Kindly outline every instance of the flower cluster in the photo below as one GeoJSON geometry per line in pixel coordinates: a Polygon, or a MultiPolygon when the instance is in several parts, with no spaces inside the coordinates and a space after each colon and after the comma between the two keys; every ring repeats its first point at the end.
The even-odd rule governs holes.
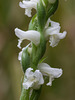
{"type": "Polygon", "coordinates": [[[40,88],[40,85],[44,84],[43,74],[44,76],[48,76],[49,78],[49,82],[46,84],[50,86],[52,85],[52,80],[53,82],[54,78],[59,78],[62,74],[62,69],[56,68],[51,68],[48,64],[44,63],[40,63],[41,64],[38,64],[37,68],[39,69],[34,72],[32,71],[33,69],[32,68],[28,68],[25,73],[25,78],[23,83],[23,87],[26,89],[30,88],[31,86],[33,89],[37,89],[40,88]]]}
{"type": "MultiPolygon", "coordinates": [[[[57,46],[60,40],[65,38],[65,37],[67,33],[65,30],[62,34],[60,31],[61,28],[59,23],[57,22],[52,21],[50,18],[48,18],[43,29],[43,30],[42,34],[39,30],[40,29],[35,30],[33,29],[26,31],[22,31],[21,29],[15,28],[15,35],[19,38],[18,40],[18,44],[17,46],[21,49],[21,44],[24,39],[26,39],[30,41],[30,42],[26,47],[22,48],[22,51],[19,53],[18,60],[20,60],[22,64],[23,61],[23,67],[27,67],[23,69],[24,71],[24,77],[23,84],[23,88],[27,90],[30,88],[35,89],[39,89],[42,84],[43,86],[44,82],[44,77],[42,76],[46,76],[49,77],[49,82],[46,84],[50,86],[52,85],[52,80],[53,82],[54,78],[59,78],[62,74],[62,69],[57,68],[53,68],[48,65],[49,64],[43,63],[39,63],[40,60],[42,58],[42,55],[41,58],[38,55],[42,53],[38,53],[44,51],[42,50],[41,49],[43,49],[42,47],[44,46],[41,46],[46,44],[42,44],[43,42],[41,44],[41,36],[44,37],[43,40],[48,41],[50,42],[50,46],[53,47],[57,46]],[[37,63],[36,65],[34,60],[38,61],[38,65],[37,63]],[[35,70],[33,66],[36,66],[36,70],[35,70]],[[32,46],[34,43],[34,49],[32,46]],[[39,59],[39,60],[35,60],[38,58],[39,57],[39,59]],[[32,61],[33,63],[33,64],[31,63],[32,61]],[[35,51],[35,56],[34,54],[35,51]],[[33,57],[35,57],[36,55],[36,58],[33,57]],[[41,48],[40,50],[39,47],[40,48],[41,48]],[[23,55],[24,53],[24,57],[23,55]],[[26,61],[26,65],[25,63],[26,61]]],[[[36,9],[37,11],[37,6],[39,2],[40,1],[41,1],[43,6],[42,9],[44,6],[46,10],[46,8],[45,1],[43,0],[23,0],[23,1],[19,3],[19,5],[21,8],[25,8],[25,14],[29,17],[31,17],[31,12],[32,8],[36,9]]],[[[48,0],[48,3],[52,5],[57,1],[55,0],[48,0]]],[[[39,18],[36,18],[36,20],[38,19],[39,21],[39,18]]],[[[40,11],[45,11],[43,10],[42,10],[40,11]]],[[[37,22],[39,22],[38,20],[37,22]]],[[[40,4],[41,6],[41,3],[40,4]]],[[[38,25],[39,27],[39,24],[38,25]]]]}
{"type": "MultiPolygon", "coordinates": [[[[38,72],[37,70],[33,73],[31,68],[29,68],[26,70],[25,77],[26,77],[23,84],[24,88],[27,89],[30,87],[36,88],[36,89],[45,82],[44,81],[42,74],[49,77],[49,83],[46,84],[51,86],[52,84],[52,80],[53,82],[54,78],[59,78],[62,74],[62,69],[56,68],[51,68],[48,64],[44,63],[40,63],[42,64],[38,64],[37,69],[38,67],[38,72]],[[41,83],[40,81],[41,79],[41,83]]],[[[50,45],[50,46],[54,47],[57,46],[57,45],[60,40],[61,39],[65,38],[66,35],[66,31],[65,31],[62,33],[60,33],[60,24],[56,22],[54,22],[49,19],[48,19],[47,23],[45,27],[45,31],[44,35],[46,39],[49,39],[50,45]],[[49,23],[51,23],[51,26],[49,26],[49,23]]],[[[40,33],[37,31],[31,30],[27,31],[23,31],[17,28],[16,27],[15,32],[16,35],[19,39],[18,47],[21,48],[20,43],[25,39],[27,39],[34,43],[36,46],[40,43],[40,33]]],[[[25,48],[29,48],[30,43],[28,46],[24,47],[20,53],[19,52],[19,56],[18,59],[21,60],[22,53],[25,48]]]]}
{"type": "MultiPolygon", "coordinates": [[[[63,33],[60,33],[60,28],[61,28],[59,23],[49,20],[51,19],[49,18],[46,25],[44,30],[45,30],[44,34],[46,39],[48,40],[49,38],[50,46],[54,47],[57,46],[60,40],[61,39],[65,38],[67,33],[65,30],[63,33]],[[48,25],[51,24],[51,26],[48,25]]],[[[21,42],[25,39],[32,41],[36,46],[40,43],[40,32],[34,30],[24,31],[21,30],[17,28],[16,27],[15,32],[16,36],[20,39],[17,41],[19,41],[17,46],[20,48],[21,48],[20,43],[21,45],[21,42]]]]}

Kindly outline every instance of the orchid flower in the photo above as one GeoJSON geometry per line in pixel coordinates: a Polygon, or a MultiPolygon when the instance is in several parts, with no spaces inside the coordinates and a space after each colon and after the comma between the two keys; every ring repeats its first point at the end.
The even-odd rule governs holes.
{"type": "Polygon", "coordinates": [[[32,70],[34,70],[32,68],[28,68],[25,73],[25,78],[24,79],[23,86],[25,89],[29,89],[31,87],[34,89],[39,89],[40,88],[40,84],[41,86],[44,82],[43,76],[41,72],[38,70],[37,69],[34,73],[32,70]]]}
{"type": "Polygon", "coordinates": [[[23,31],[17,28],[16,27],[15,32],[16,36],[20,39],[17,41],[19,41],[17,46],[20,48],[22,47],[20,46],[23,40],[26,39],[31,41],[37,46],[40,42],[40,33],[38,31],[32,30],[27,31],[23,31]]]}
{"type": "Polygon", "coordinates": [[[49,37],[50,46],[54,47],[57,46],[60,40],[61,39],[65,38],[65,37],[67,33],[65,30],[63,33],[60,33],[60,28],[61,28],[59,23],[53,21],[52,22],[49,18],[45,27],[45,31],[46,29],[45,33],[45,37],[48,38],[49,37]],[[49,23],[51,23],[51,26],[49,26],[49,23]]]}
{"type": "Polygon", "coordinates": [[[23,1],[19,3],[19,5],[21,8],[25,8],[25,15],[28,15],[26,16],[31,17],[31,10],[32,8],[37,9],[37,2],[38,4],[39,0],[25,0],[27,1],[24,0],[23,1]]]}
{"type": "Polygon", "coordinates": [[[62,69],[56,68],[51,68],[48,64],[44,63],[40,63],[38,66],[38,68],[42,73],[44,75],[49,77],[49,82],[46,84],[50,86],[52,85],[52,80],[53,82],[54,78],[59,78],[62,74],[62,69]]]}

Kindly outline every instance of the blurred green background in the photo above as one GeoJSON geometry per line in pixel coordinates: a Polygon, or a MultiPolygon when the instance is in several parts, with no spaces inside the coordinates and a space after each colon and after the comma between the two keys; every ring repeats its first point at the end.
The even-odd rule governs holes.
{"type": "MultiPolygon", "coordinates": [[[[55,79],[53,82],[53,85],[50,87],[45,84],[44,85],[42,89],[42,92],[40,97],[39,100],[75,100],[75,0],[59,0],[59,6],[56,12],[51,18],[51,19],[60,23],[62,27],[61,31],[67,30],[67,35],[65,39],[61,40],[58,46],[53,48],[49,46],[49,43],[47,43],[47,49],[45,55],[47,58],[45,61],[53,67],[63,68],[63,74],[59,79],[55,79]]],[[[20,0],[0,0],[0,100],[19,100],[21,89],[20,81],[23,73],[22,72],[20,63],[17,58],[20,51],[17,47],[18,39],[15,35],[14,30],[17,27],[23,30],[27,30],[28,26],[28,24],[31,18],[28,18],[28,17],[24,15],[24,9],[20,8],[18,4],[19,4],[20,0]]],[[[25,40],[22,45],[23,46],[24,46],[29,42],[25,40]]],[[[32,14],[34,15],[35,12],[34,9],[32,14]]]]}

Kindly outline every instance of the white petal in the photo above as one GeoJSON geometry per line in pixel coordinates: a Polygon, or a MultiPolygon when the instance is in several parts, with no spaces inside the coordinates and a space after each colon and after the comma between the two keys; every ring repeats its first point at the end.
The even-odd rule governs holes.
{"type": "Polygon", "coordinates": [[[18,60],[22,61],[21,60],[21,58],[23,50],[27,49],[28,47],[28,52],[31,53],[31,51],[29,51],[29,47],[31,44],[30,42],[26,47],[22,48],[22,51],[20,53],[19,51],[18,60]]]}
{"type": "Polygon", "coordinates": [[[60,33],[60,28],[61,28],[59,23],[52,21],[49,18],[47,22],[46,29],[45,29],[45,37],[47,39],[49,38],[50,46],[54,47],[57,46],[60,40],[61,39],[65,38],[66,35],[68,33],[65,31],[63,33],[60,33]],[[49,23],[51,23],[51,26],[49,26],[49,23]],[[49,27],[48,27],[49,26],[49,27]]]}
{"type": "Polygon", "coordinates": [[[57,27],[58,26],[59,28],[60,24],[57,22],[53,22],[55,21],[50,20],[51,24],[51,27],[57,27]]]}
{"type": "Polygon", "coordinates": [[[21,39],[18,39],[18,43],[17,47],[21,49],[21,45],[22,41],[21,39]]]}
{"type": "Polygon", "coordinates": [[[62,74],[62,69],[56,68],[51,68],[48,64],[44,63],[40,63],[38,66],[38,69],[42,72],[48,75],[51,75],[55,77],[56,78],[60,77],[62,74]]]}
{"type": "Polygon", "coordinates": [[[57,46],[60,40],[58,36],[59,35],[52,35],[54,36],[50,36],[50,41],[49,39],[50,45],[50,46],[54,47],[57,46]]]}
{"type": "Polygon", "coordinates": [[[49,76],[49,83],[46,84],[51,86],[52,84],[52,80],[53,82],[54,78],[59,78],[62,74],[62,69],[56,68],[51,68],[48,64],[44,63],[40,63],[38,66],[38,68],[43,74],[44,75],[49,76]]]}
{"type": "Polygon", "coordinates": [[[39,89],[40,85],[42,85],[44,82],[42,74],[39,70],[34,71],[36,72],[31,71],[34,70],[32,68],[28,68],[25,73],[25,78],[23,84],[24,88],[27,89],[30,87],[32,87],[34,89],[39,89]]]}
{"type": "Polygon", "coordinates": [[[51,35],[59,33],[60,29],[60,27],[56,26],[58,27],[48,27],[45,32],[45,37],[47,37],[51,35]]]}
{"type": "Polygon", "coordinates": [[[19,5],[21,8],[25,8],[25,14],[29,17],[31,17],[31,10],[32,8],[37,9],[37,4],[39,0],[32,0],[28,1],[24,1],[19,3],[19,5]]]}
{"type": "Polygon", "coordinates": [[[45,28],[49,28],[49,27],[53,28],[56,27],[60,27],[60,24],[57,22],[52,21],[50,18],[48,18],[45,28]],[[51,26],[48,25],[51,24],[51,26]]]}
{"type": "Polygon", "coordinates": [[[52,82],[53,80],[51,76],[49,78],[49,82],[45,85],[49,86],[52,86],[52,82]]]}
{"type": "Polygon", "coordinates": [[[27,78],[31,75],[33,75],[32,69],[33,70],[32,68],[28,68],[25,73],[25,75],[27,78]]]}
{"type": "Polygon", "coordinates": [[[23,87],[26,89],[30,88],[31,86],[32,88],[33,82],[29,81],[28,81],[24,83],[23,82],[23,87]]]}
{"type": "Polygon", "coordinates": [[[67,33],[65,30],[63,33],[55,33],[51,34],[49,42],[50,42],[50,46],[54,47],[57,46],[60,40],[61,39],[65,38],[67,33]]]}
{"type": "Polygon", "coordinates": [[[25,15],[28,15],[26,16],[31,17],[31,9],[26,9],[25,11],[25,15]]]}
{"type": "Polygon", "coordinates": [[[32,8],[36,9],[37,7],[37,2],[34,2],[37,0],[33,1],[23,1],[23,3],[25,6],[25,8],[32,8]]]}
{"type": "Polygon", "coordinates": [[[21,2],[19,2],[19,6],[22,8],[25,8],[25,5],[21,2]]]}
{"type": "Polygon", "coordinates": [[[20,40],[24,41],[22,40],[27,39],[31,41],[36,45],[38,45],[40,42],[40,33],[38,31],[32,30],[27,31],[23,31],[17,28],[16,27],[15,32],[16,35],[19,39],[20,37],[20,40]]]}
{"type": "Polygon", "coordinates": [[[38,81],[40,82],[37,84],[43,84],[44,82],[42,73],[38,70],[36,70],[34,74],[34,76],[36,76],[38,81]]]}
{"type": "Polygon", "coordinates": [[[65,30],[63,33],[59,33],[59,38],[62,39],[66,37],[67,32],[65,30]]]}

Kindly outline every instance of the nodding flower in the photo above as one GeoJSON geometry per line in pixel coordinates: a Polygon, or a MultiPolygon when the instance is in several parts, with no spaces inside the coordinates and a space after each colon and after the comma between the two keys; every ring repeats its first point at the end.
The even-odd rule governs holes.
{"type": "Polygon", "coordinates": [[[61,28],[59,23],[53,21],[52,22],[49,18],[45,27],[45,36],[48,40],[49,37],[50,46],[54,47],[57,46],[60,40],[61,39],[65,38],[67,33],[65,30],[63,33],[60,33],[60,28],[61,28]],[[51,24],[50,26],[48,25],[51,24]]]}
{"type": "Polygon", "coordinates": [[[16,27],[15,32],[16,36],[20,39],[17,41],[19,41],[17,46],[20,48],[22,47],[20,46],[23,40],[25,39],[29,40],[35,44],[37,46],[40,42],[40,33],[38,31],[32,30],[27,31],[23,31],[17,28],[16,27]]]}
{"type": "Polygon", "coordinates": [[[37,9],[37,2],[38,4],[39,0],[25,0],[27,1],[24,0],[23,1],[19,3],[19,5],[21,8],[25,8],[25,15],[28,15],[26,16],[31,17],[31,12],[32,8],[37,9]]]}
{"type": "Polygon", "coordinates": [[[41,72],[42,74],[49,77],[49,82],[46,84],[50,86],[52,85],[52,80],[53,82],[54,78],[59,78],[62,74],[62,69],[57,68],[53,68],[48,65],[49,64],[44,63],[40,63],[39,65],[38,63],[38,68],[41,72]]]}

